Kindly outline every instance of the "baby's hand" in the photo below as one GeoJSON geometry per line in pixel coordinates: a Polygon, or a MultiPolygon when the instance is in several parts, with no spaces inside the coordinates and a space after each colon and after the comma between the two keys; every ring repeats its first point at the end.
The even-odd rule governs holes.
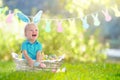
{"type": "Polygon", "coordinates": [[[34,62],[31,58],[29,61],[28,59],[28,63],[30,67],[33,67],[34,62]]]}
{"type": "Polygon", "coordinates": [[[42,52],[41,55],[41,60],[45,59],[44,58],[44,52],[42,52]]]}

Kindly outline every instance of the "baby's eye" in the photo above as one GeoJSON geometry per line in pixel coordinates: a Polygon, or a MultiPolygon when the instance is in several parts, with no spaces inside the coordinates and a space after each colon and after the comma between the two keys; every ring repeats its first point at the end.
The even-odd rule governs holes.
{"type": "Polygon", "coordinates": [[[34,31],[39,31],[37,29],[34,31]]]}
{"type": "Polygon", "coordinates": [[[32,31],[34,30],[29,30],[32,31]]]}

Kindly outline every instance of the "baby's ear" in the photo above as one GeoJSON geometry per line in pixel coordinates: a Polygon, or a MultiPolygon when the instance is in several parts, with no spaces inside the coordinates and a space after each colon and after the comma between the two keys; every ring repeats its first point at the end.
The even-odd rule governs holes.
{"type": "Polygon", "coordinates": [[[20,12],[18,13],[17,14],[17,15],[20,19],[21,20],[24,22],[29,23],[30,21],[30,20],[27,16],[20,12]]]}
{"type": "Polygon", "coordinates": [[[40,21],[41,17],[41,16],[43,12],[41,9],[33,18],[33,22],[36,24],[40,21]]]}

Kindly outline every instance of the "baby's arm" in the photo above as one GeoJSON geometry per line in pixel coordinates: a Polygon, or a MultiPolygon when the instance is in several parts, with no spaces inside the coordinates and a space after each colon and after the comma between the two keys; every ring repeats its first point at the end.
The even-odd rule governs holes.
{"type": "Polygon", "coordinates": [[[26,50],[23,50],[22,52],[29,65],[29,66],[33,67],[34,62],[28,55],[28,54],[26,50]]]}
{"type": "Polygon", "coordinates": [[[36,62],[40,62],[40,67],[45,68],[47,66],[45,64],[41,62],[43,59],[44,55],[45,54],[40,52],[42,51],[38,51],[37,53],[37,57],[36,62]]]}
{"type": "Polygon", "coordinates": [[[37,60],[35,61],[40,62],[41,62],[42,58],[43,60],[44,54],[40,53],[42,52],[40,51],[37,52],[37,58],[36,56],[37,60]]]}

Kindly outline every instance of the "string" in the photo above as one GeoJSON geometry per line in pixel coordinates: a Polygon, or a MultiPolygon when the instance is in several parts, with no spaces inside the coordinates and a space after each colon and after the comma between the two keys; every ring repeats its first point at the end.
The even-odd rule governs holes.
{"type": "MultiPolygon", "coordinates": [[[[71,17],[69,18],[58,18],[60,19],[56,18],[42,18],[40,19],[44,21],[45,20],[58,21],[56,20],[62,21],[66,21],[74,19],[79,19],[84,18],[82,17],[71,17]]],[[[90,14],[88,14],[84,16],[85,17],[90,16],[93,14],[95,14],[101,12],[101,10],[99,10],[90,14]]]]}

